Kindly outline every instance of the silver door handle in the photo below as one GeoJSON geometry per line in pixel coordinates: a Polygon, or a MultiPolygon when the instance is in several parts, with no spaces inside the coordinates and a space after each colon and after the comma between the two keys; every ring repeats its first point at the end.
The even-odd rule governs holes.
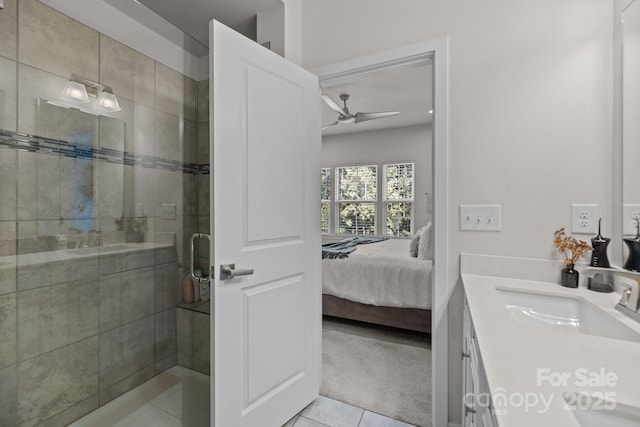
{"type": "Polygon", "coordinates": [[[238,276],[250,275],[254,275],[254,268],[242,269],[235,269],[235,264],[224,264],[220,266],[220,280],[225,280],[232,279],[238,276]]]}

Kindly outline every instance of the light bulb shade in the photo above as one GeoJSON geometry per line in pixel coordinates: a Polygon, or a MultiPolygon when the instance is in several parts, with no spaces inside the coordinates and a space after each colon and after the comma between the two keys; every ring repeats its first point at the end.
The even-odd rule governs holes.
{"type": "Polygon", "coordinates": [[[102,91],[99,95],[96,101],[96,107],[110,112],[116,112],[121,110],[117,98],[115,94],[104,91],[102,91]]]}
{"type": "Polygon", "coordinates": [[[82,103],[89,102],[89,97],[85,86],[81,83],[73,81],[68,81],[65,85],[62,92],[61,97],[68,99],[73,101],[82,103]]]}

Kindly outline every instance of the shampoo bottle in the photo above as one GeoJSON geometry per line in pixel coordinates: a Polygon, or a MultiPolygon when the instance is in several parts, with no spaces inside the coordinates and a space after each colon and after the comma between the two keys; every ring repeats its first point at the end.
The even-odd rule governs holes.
{"type": "Polygon", "coordinates": [[[183,277],[182,284],[182,289],[183,303],[190,304],[194,302],[194,285],[189,275],[188,274],[183,277]]]}
{"type": "MultiPolygon", "coordinates": [[[[595,267],[610,268],[610,265],[607,254],[607,249],[610,242],[610,238],[602,237],[601,232],[601,217],[599,220],[598,235],[590,240],[593,247],[590,266],[595,267]]],[[[588,289],[599,292],[604,292],[606,293],[613,292],[613,278],[611,274],[603,273],[597,273],[594,278],[588,278],[588,289]]]]}

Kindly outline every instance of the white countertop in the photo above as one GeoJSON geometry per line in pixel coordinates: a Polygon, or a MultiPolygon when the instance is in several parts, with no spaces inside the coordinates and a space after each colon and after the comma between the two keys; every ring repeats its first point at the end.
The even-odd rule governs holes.
{"type": "Polygon", "coordinates": [[[468,273],[463,268],[462,279],[476,334],[477,340],[498,420],[501,427],[548,426],[560,426],[567,427],[580,425],[571,410],[566,407],[563,392],[586,392],[595,404],[598,397],[613,397],[617,403],[640,407],[640,343],[556,330],[543,326],[527,326],[517,322],[505,308],[505,303],[496,288],[508,288],[583,298],[597,306],[635,331],[640,333],[640,324],[626,317],[614,308],[620,297],[617,293],[604,294],[591,291],[582,286],[576,289],[566,288],[556,283],[468,273]],[[591,383],[584,385],[585,380],[602,381],[609,384],[591,383]],[[508,401],[500,406],[500,399],[508,401]],[[566,376],[562,382],[560,375],[566,376]]]}

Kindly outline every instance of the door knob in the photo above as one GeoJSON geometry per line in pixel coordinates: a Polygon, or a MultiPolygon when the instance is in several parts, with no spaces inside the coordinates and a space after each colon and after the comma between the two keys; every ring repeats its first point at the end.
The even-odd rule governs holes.
{"type": "Polygon", "coordinates": [[[225,280],[232,279],[238,276],[251,275],[255,272],[253,268],[241,269],[236,269],[234,264],[222,264],[220,267],[220,280],[225,280]]]}

